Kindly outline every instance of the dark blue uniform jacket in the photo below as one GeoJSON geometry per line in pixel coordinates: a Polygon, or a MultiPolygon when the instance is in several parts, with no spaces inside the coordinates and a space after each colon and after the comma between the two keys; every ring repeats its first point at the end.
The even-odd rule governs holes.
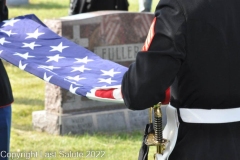
{"type": "MultiPolygon", "coordinates": [[[[130,66],[128,71],[124,76],[122,83],[122,92],[125,103],[128,108],[135,110],[140,110],[148,108],[166,99],[166,91],[171,85],[171,96],[170,103],[177,108],[223,109],[240,107],[240,0],[161,0],[156,9],[155,17],[143,50],[137,54],[136,61],[130,66]]],[[[181,121],[177,143],[169,160],[240,160],[240,122],[217,124],[195,124],[185,123],[181,121]]]]}

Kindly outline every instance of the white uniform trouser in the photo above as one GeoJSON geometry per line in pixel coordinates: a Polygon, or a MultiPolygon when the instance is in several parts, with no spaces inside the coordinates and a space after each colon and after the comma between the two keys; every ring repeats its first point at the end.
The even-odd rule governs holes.
{"type": "Polygon", "coordinates": [[[179,123],[178,118],[177,112],[176,108],[173,107],[169,105],[166,107],[167,123],[163,131],[163,138],[169,140],[169,144],[168,142],[167,145],[163,155],[159,154],[156,154],[156,160],[167,160],[170,155],[172,151],[175,146],[177,138],[178,132],[179,123]]]}

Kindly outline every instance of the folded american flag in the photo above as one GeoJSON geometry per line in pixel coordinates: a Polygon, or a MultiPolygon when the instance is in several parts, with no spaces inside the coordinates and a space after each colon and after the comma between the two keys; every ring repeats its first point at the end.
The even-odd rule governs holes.
{"type": "Polygon", "coordinates": [[[25,15],[27,16],[22,16],[0,23],[0,57],[23,70],[32,74],[48,82],[66,89],[75,94],[88,97],[88,98],[102,101],[123,102],[120,89],[123,75],[127,70],[127,68],[111,61],[105,60],[88,50],[56,34],[48,28],[34,15],[25,15]]]}

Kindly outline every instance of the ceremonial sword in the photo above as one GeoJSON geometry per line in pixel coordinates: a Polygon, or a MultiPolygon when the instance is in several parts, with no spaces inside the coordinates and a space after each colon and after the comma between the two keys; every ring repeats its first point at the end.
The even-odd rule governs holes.
{"type": "Polygon", "coordinates": [[[153,122],[152,118],[154,114],[154,132],[155,133],[149,133],[146,138],[145,140],[145,144],[148,146],[156,146],[156,153],[154,155],[154,159],[157,160],[156,158],[156,154],[163,154],[164,151],[167,143],[168,143],[168,140],[164,139],[163,136],[162,116],[161,105],[161,103],[157,103],[159,104],[155,105],[149,109],[149,122],[150,124],[153,123],[153,122]]]}

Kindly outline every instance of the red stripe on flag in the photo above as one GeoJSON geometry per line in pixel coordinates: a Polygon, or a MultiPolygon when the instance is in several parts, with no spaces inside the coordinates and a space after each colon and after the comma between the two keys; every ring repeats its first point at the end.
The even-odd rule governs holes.
{"type": "Polygon", "coordinates": [[[164,104],[168,104],[170,101],[170,86],[165,92],[165,98],[163,102],[161,103],[164,104]]]}
{"type": "Polygon", "coordinates": [[[113,96],[113,90],[115,89],[102,90],[104,89],[100,90],[102,89],[98,90],[95,92],[95,96],[98,97],[104,98],[115,99],[113,96]]]}

